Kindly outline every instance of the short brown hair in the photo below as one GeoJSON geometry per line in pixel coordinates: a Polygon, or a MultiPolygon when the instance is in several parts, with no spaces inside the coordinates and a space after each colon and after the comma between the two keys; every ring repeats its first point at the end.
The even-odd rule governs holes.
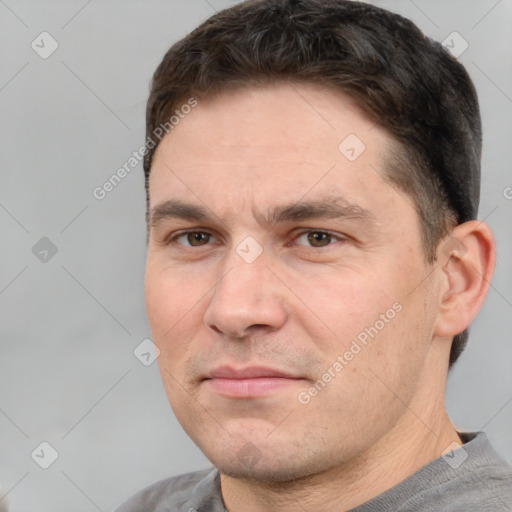
{"type": "MultiPolygon", "coordinates": [[[[169,49],[154,74],[146,114],[146,129],[148,140],[158,126],[166,123],[179,105],[192,95],[200,98],[233,88],[280,80],[306,81],[341,91],[355,100],[359,107],[395,137],[396,146],[386,159],[386,179],[413,198],[418,213],[426,260],[433,264],[439,243],[454,225],[476,218],[480,192],[481,123],[476,91],[464,67],[444,50],[440,44],[426,37],[411,21],[381,8],[349,0],[247,0],[214,15],[169,49]]],[[[467,330],[454,337],[450,357],[450,366],[455,362],[467,344],[467,330]]],[[[149,175],[155,146],[146,151],[144,167],[149,205],[149,175]]]]}

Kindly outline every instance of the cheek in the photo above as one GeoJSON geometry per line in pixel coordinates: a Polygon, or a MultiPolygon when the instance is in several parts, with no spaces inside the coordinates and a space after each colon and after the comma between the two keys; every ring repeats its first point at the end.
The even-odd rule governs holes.
{"type": "MultiPolygon", "coordinates": [[[[399,294],[386,283],[376,274],[349,269],[334,268],[331,272],[295,283],[294,290],[299,298],[303,301],[306,307],[305,314],[302,318],[307,330],[317,334],[319,344],[324,340],[327,346],[336,340],[334,349],[340,350],[350,343],[357,335],[380,319],[380,315],[391,309],[398,298],[399,294]]],[[[392,310],[391,315],[396,311],[392,310]]]]}
{"type": "MultiPolygon", "coordinates": [[[[294,290],[304,301],[307,307],[300,321],[314,343],[327,367],[336,361],[338,356],[345,356],[342,364],[348,372],[343,372],[347,376],[358,369],[378,367],[383,371],[398,375],[407,369],[400,369],[404,364],[418,368],[428,348],[429,320],[425,300],[427,282],[420,286],[426,272],[421,272],[412,262],[416,260],[396,254],[394,258],[383,259],[371,267],[334,267],[316,277],[294,281],[294,290]]],[[[374,378],[371,372],[367,378],[374,378]]]]}
{"type": "Polygon", "coordinates": [[[180,268],[173,267],[165,262],[165,256],[154,255],[149,257],[146,265],[145,282],[145,296],[148,313],[158,321],[163,320],[168,323],[172,323],[184,315],[200,298],[208,290],[204,272],[196,271],[192,274],[180,268]]]}
{"type": "Polygon", "coordinates": [[[182,276],[174,269],[163,269],[147,266],[145,281],[145,299],[147,316],[154,341],[159,347],[162,353],[172,350],[179,351],[179,347],[184,345],[182,340],[187,339],[186,332],[193,323],[196,327],[201,320],[198,316],[204,304],[201,299],[206,300],[205,295],[208,289],[200,278],[187,278],[182,276]]]}
{"type": "Polygon", "coordinates": [[[153,341],[160,351],[157,361],[165,391],[172,409],[181,418],[190,409],[190,395],[183,390],[186,386],[189,366],[187,362],[190,357],[191,341],[202,321],[201,312],[201,298],[208,291],[199,289],[200,283],[193,283],[188,279],[184,280],[174,269],[167,269],[148,265],[146,269],[145,284],[145,298],[147,315],[153,341]]]}

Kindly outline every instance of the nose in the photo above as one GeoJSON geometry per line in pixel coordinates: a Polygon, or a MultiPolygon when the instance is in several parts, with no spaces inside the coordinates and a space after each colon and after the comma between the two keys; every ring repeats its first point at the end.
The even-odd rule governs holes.
{"type": "Polygon", "coordinates": [[[244,338],[256,332],[277,330],[286,322],[287,314],[285,308],[284,286],[269,268],[264,253],[251,263],[244,262],[233,250],[223,265],[223,275],[215,287],[209,304],[205,312],[204,319],[206,326],[217,333],[230,338],[244,338]]]}

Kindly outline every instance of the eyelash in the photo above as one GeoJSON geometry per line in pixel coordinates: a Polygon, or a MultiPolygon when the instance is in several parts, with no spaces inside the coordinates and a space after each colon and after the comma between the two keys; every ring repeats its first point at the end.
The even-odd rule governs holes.
{"type": "MultiPolygon", "coordinates": [[[[345,242],[348,238],[345,236],[334,233],[326,230],[316,229],[305,229],[293,237],[293,242],[305,234],[314,233],[318,233],[328,235],[335,240],[325,246],[316,247],[310,245],[306,247],[317,249],[324,249],[333,245],[334,241],[341,242],[345,242]]],[[[195,248],[193,246],[178,244],[177,240],[190,234],[196,233],[205,234],[215,238],[212,234],[207,231],[197,230],[186,230],[174,234],[166,238],[165,245],[169,245],[174,244],[191,249],[195,248]]],[[[203,246],[196,246],[196,248],[207,246],[208,243],[203,246]]]]}

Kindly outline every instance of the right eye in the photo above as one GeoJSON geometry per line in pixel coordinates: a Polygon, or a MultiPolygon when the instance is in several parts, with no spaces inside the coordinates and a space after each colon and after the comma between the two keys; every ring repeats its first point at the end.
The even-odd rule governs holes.
{"type": "Polygon", "coordinates": [[[209,233],[201,231],[186,231],[174,235],[168,239],[168,243],[174,242],[185,247],[198,247],[202,246],[207,245],[213,236],[209,233]]]}

